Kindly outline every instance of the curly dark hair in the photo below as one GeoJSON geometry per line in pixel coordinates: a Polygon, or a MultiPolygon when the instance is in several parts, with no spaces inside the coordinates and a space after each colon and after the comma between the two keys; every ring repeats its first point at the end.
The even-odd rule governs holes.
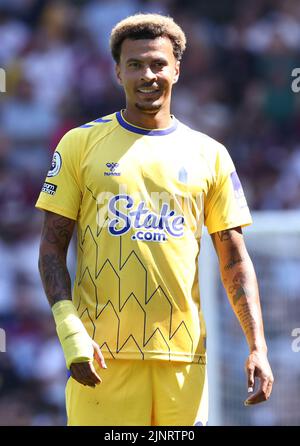
{"type": "Polygon", "coordinates": [[[174,56],[177,60],[181,60],[184,51],[186,46],[186,38],[184,33],[180,26],[176,24],[172,18],[158,14],[136,14],[126,18],[118,23],[112,30],[110,38],[110,45],[112,56],[116,63],[119,63],[120,59],[121,49],[123,41],[127,38],[135,40],[142,39],[154,39],[158,37],[168,37],[172,43],[174,56]]]}

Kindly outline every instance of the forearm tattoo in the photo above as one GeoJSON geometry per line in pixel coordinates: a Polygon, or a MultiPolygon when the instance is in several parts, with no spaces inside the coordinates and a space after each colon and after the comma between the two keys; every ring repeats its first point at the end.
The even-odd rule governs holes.
{"type": "Polygon", "coordinates": [[[243,260],[242,258],[236,250],[232,250],[231,256],[228,262],[224,267],[224,271],[233,269],[236,265],[237,265],[243,262],[243,260]]]}
{"type": "Polygon", "coordinates": [[[246,297],[247,295],[246,293],[247,289],[246,278],[246,274],[243,272],[237,272],[239,273],[235,274],[232,280],[232,285],[228,287],[228,291],[231,298],[234,306],[235,306],[242,297],[246,297]]]}
{"type": "Polygon", "coordinates": [[[41,256],[39,262],[39,268],[42,280],[46,295],[51,306],[55,303],[60,300],[66,299],[70,299],[71,295],[71,282],[69,274],[66,265],[65,259],[56,254],[46,254],[41,256]]]}
{"type": "Polygon", "coordinates": [[[255,330],[256,327],[255,320],[252,313],[251,312],[248,301],[240,304],[236,311],[236,314],[244,331],[246,335],[247,336],[252,335],[255,330]]]}
{"type": "Polygon", "coordinates": [[[240,228],[233,230],[227,230],[216,233],[212,239],[219,257],[222,280],[231,304],[250,345],[253,345],[255,340],[260,336],[260,327],[262,326],[260,309],[259,304],[259,296],[256,278],[252,263],[243,245],[240,241],[235,231],[241,232],[240,228]]]}
{"type": "MultiPolygon", "coordinates": [[[[230,246],[230,257],[227,263],[224,267],[224,271],[233,269],[236,265],[242,262],[243,260],[239,253],[235,247],[236,246],[230,246]]],[[[226,230],[224,231],[220,231],[216,233],[216,235],[218,239],[221,243],[226,242],[232,240],[232,230],[226,230]]],[[[212,240],[217,253],[218,251],[215,236],[214,237],[213,235],[212,240]]],[[[236,230],[241,233],[241,231],[237,229],[236,230]]]]}
{"type": "Polygon", "coordinates": [[[71,298],[71,282],[69,273],[67,268],[66,261],[67,250],[72,236],[74,226],[74,222],[68,218],[57,216],[56,214],[46,213],[42,236],[39,261],[39,270],[46,295],[51,306],[58,301],[71,298]]]}

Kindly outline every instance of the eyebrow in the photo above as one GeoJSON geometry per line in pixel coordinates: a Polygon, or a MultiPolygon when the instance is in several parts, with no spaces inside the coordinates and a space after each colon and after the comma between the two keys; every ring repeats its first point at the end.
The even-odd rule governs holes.
{"type": "MultiPolygon", "coordinates": [[[[126,63],[135,62],[143,63],[144,61],[141,59],[133,58],[131,58],[127,60],[126,63]]],[[[168,62],[167,59],[160,57],[158,58],[156,58],[152,61],[155,62],[159,62],[166,63],[168,62]]]]}
{"type": "Polygon", "coordinates": [[[133,62],[140,62],[140,60],[135,58],[131,58],[127,60],[126,59],[126,63],[133,62]]]}

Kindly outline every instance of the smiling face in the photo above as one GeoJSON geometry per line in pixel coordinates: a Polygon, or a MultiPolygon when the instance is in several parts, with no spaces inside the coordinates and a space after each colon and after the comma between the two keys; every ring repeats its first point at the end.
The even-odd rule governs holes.
{"type": "Polygon", "coordinates": [[[119,82],[123,87],[126,95],[126,108],[129,113],[133,114],[140,113],[152,115],[162,112],[170,113],[171,92],[173,84],[177,82],[179,75],[179,69],[180,63],[176,59],[173,53],[173,47],[169,38],[165,37],[160,37],[153,39],[140,39],[142,40],[125,39],[122,45],[120,58],[120,62],[116,65],[116,71],[119,82]]]}

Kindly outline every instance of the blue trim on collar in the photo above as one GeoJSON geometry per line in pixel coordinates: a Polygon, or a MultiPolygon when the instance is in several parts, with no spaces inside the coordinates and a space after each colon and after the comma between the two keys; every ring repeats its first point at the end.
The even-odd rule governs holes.
{"type": "Polygon", "coordinates": [[[81,125],[80,128],[87,128],[95,126],[92,124],[95,123],[105,123],[113,121],[111,120],[113,119],[109,119],[99,118],[95,120],[90,124],[89,123],[87,124],[81,125]]]}
{"type": "Polygon", "coordinates": [[[125,121],[120,111],[119,111],[117,112],[116,113],[116,117],[120,125],[127,130],[141,135],[154,136],[160,136],[167,135],[173,132],[177,129],[178,123],[178,122],[175,117],[173,120],[174,121],[172,124],[169,128],[165,129],[146,129],[137,127],[125,121]]]}

